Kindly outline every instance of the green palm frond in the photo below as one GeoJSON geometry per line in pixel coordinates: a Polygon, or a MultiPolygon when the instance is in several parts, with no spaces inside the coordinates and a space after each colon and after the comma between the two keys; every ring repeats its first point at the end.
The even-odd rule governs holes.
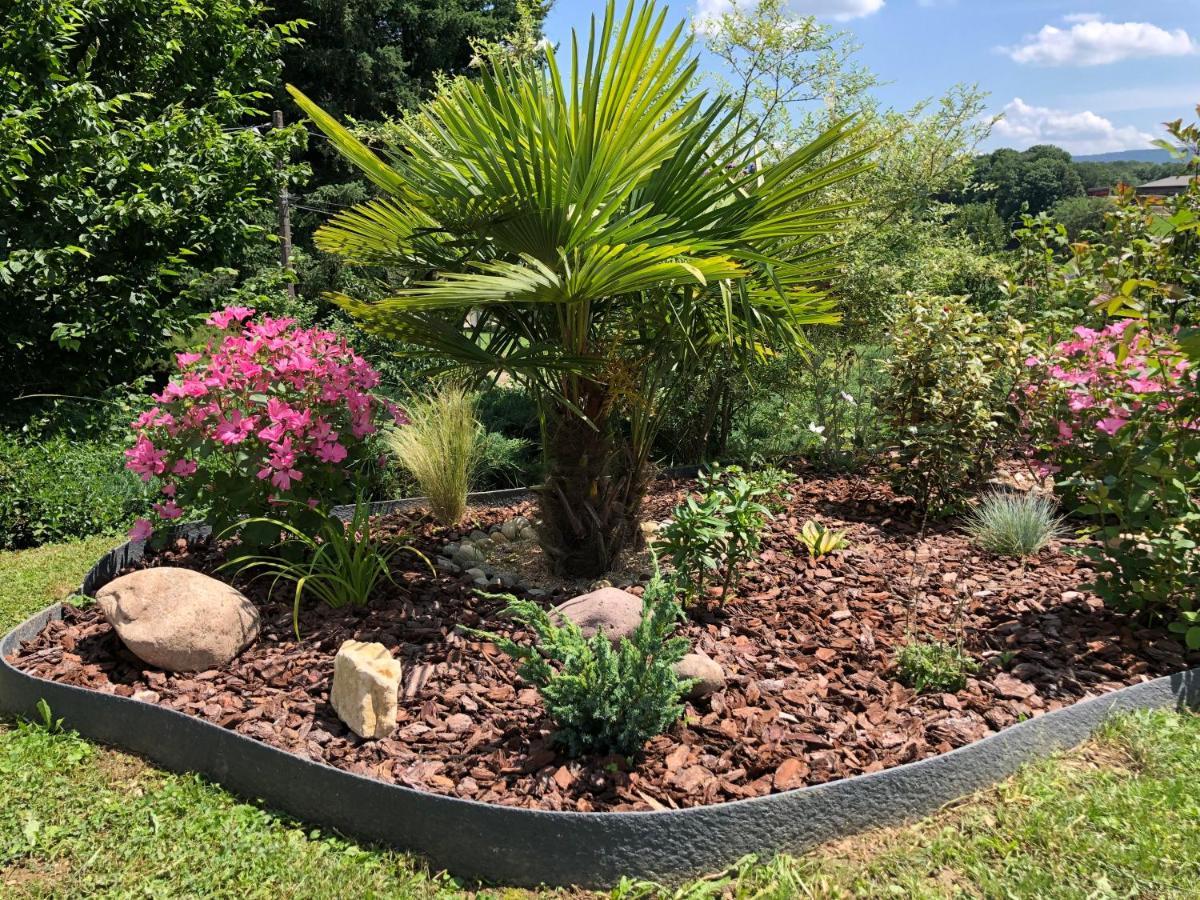
{"type": "Polygon", "coordinates": [[[599,358],[622,346],[646,359],[709,351],[717,344],[756,355],[772,345],[804,347],[803,328],[838,321],[824,290],[837,271],[835,236],[848,205],[829,201],[829,187],[863,170],[869,147],[850,150],[859,128],[845,119],[811,142],[765,167],[749,133],[730,130],[736,117],[725,100],[694,91],[697,59],[683,24],[668,28],[665,9],[651,2],[633,3],[620,15],[610,1],[601,21],[593,20],[585,43],[574,37],[565,66],[551,53],[544,64],[506,59],[488,62],[478,78],[456,80],[400,127],[405,143],[384,161],[293,87],[288,89],[336,148],[386,195],[337,215],[317,232],[318,247],[351,260],[411,273],[389,298],[371,304],[339,295],[332,298],[373,330],[446,358],[446,365],[527,374],[554,390],[556,371],[595,372],[599,358]]]}

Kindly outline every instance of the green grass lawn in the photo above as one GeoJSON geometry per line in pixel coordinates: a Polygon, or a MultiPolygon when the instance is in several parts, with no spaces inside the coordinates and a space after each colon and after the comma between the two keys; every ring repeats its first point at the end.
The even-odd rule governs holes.
{"type": "MultiPolygon", "coordinates": [[[[1162,712],[1120,718],[1082,749],[1025,769],[1019,776],[914,826],[872,833],[829,845],[800,858],[745,863],[733,870],[668,892],[650,885],[626,884],[612,893],[617,897],[808,897],[1185,898],[1200,894],[1200,717],[1162,712]]],[[[430,871],[410,856],[354,843],[244,803],[197,777],[163,773],[138,759],[40,726],[0,724],[0,895],[7,897],[454,897],[479,888],[430,871]]],[[[113,540],[100,539],[0,556],[0,627],[6,627],[75,586],[88,566],[113,540]]],[[[482,890],[481,897],[527,897],[523,891],[482,890]]]]}

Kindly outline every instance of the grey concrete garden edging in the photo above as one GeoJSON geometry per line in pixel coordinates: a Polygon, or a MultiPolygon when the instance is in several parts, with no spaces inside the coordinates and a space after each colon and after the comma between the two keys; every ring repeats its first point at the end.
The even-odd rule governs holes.
{"type": "MultiPolygon", "coordinates": [[[[510,808],[424,792],[367,778],[302,758],[168,708],[32,677],[4,660],[62,613],[56,604],[27,620],[0,641],[0,713],[36,718],[38,701],[45,700],[54,717],[86,737],[136,753],[172,771],[201,773],[231,791],[303,820],[357,838],[419,853],[456,875],[516,885],[607,887],[626,876],[668,883],[722,869],[748,853],[798,852],[829,840],[871,828],[909,822],[1013,773],[1021,764],[1082,742],[1112,713],[1137,709],[1200,706],[1200,668],[1125,688],[1024,722],[952,752],[875,773],[773,795],[682,810],[623,813],[569,813],[510,808]]],[[[92,592],[141,555],[142,544],[125,544],[109,553],[88,575],[84,592],[92,592]]],[[[202,536],[206,531],[191,525],[180,532],[188,538],[202,536]]]]}

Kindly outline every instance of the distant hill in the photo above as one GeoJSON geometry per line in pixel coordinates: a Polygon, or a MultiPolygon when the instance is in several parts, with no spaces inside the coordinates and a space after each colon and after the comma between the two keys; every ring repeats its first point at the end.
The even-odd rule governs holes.
{"type": "Polygon", "coordinates": [[[1142,149],[1083,155],[1072,156],[1074,162],[1141,162],[1164,163],[1173,161],[1171,155],[1165,150],[1153,148],[1142,149]]]}

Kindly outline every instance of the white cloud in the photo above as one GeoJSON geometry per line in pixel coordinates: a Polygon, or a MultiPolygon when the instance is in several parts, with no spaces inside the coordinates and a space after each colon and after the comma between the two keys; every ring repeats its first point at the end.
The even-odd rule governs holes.
{"type": "Polygon", "coordinates": [[[1107,64],[1130,58],[1189,55],[1200,51],[1200,46],[1182,29],[1168,30],[1146,22],[1109,22],[1096,14],[1084,13],[1065,17],[1066,28],[1047,25],[1035,34],[1026,36],[1019,45],[998,48],[1017,63],[1047,66],[1087,66],[1107,64]]]}
{"type": "Polygon", "coordinates": [[[1019,98],[1015,98],[1003,108],[1003,116],[995,125],[992,132],[992,143],[1022,149],[1039,144],[1055,144],[1077,155],[1150,147],[1154,137],[1132,126],[1119,126],[1092,111],[1073,112],[1031,105],[1019,98]]]}
{"type": "MultiPolygon", "coordinates": [[[[797,16],[815,16],[840,22],[871,15],[884,7],[886,0],[789,0],[787,5],[790,12],[797,16]]],[[[699,28],[704,31],[704,22],[728,12],[734,7],[734,0],[698,0],[695,19],[699,28]]],[[[752,10],[757,4],[756,0],[738,0],[738,4],[744,11],[752,10]]]]}

